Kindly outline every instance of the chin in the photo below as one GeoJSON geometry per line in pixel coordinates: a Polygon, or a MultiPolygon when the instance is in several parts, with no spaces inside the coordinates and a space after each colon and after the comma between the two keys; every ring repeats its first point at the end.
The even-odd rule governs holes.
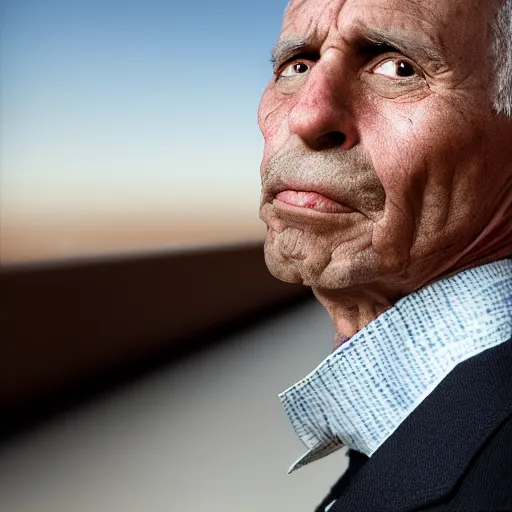
{"type": "Polygon", "coordinates": [[[355,269],[351,268],[350,262],[344,262],[338,261],[334,264],[329,262],[329,256],[323,264],[316,260],[310,257],[299,259],[284,256],[276,247],[266,242],[265,247],[265,262],[270,273],[279,280],[289,283],[301,284],[307,286],[318,288],[343,288],[351,285],[354,281],[353,277],[355,269]]]}
{"type": "Polygon", "coordinates": [[[274,248],[269,246],[268,240],[265,244],[265,262],[270,273],[276,278],[287,283],[302,284],[306,284],[296,264],[293,260],[289,260],[285,258],[274,248]]]}
{"type": "Polygon", "coordinates": [[[310,254],[303,258],[295,258],[285,254],[273,243],[267,239],[265,246],[265,261],[268,269],[273,276],[285,282],[302,284],[318,290],[349,290],[355,287],[368,286],[393,280],[393,275],[398,275],[402,269],[401,264],[392,269],[390,265],[391,258],[381,258],[368,247],[356,252],[347,252],[340,255],[338,250],[336,256],[331,253],[321,254],[317,252],[314,256],[310,254]]]}

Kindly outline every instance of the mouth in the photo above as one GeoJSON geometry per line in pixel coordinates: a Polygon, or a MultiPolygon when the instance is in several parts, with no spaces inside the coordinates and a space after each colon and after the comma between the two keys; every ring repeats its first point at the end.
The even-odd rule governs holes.
{"type": "Polygon", "coordinates": [[[317,211],[318,213],[335,214],[350,213],[352,210],[318,192],[312,191],[284,190],[276,194],[274,202],[274,205],[279,206],[276,202],[299,208],[317,211]]]}

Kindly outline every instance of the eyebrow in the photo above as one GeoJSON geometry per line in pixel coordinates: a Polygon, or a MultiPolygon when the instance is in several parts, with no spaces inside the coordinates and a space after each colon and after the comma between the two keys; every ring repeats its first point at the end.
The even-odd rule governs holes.
{"type": "Polygon", "coordinates": [[[294,38],[292,39],[281,40],[276,43],[271,52],[271,56],[270,61],[274,69],[280,64],[284,62],[298,53],[305,50],[311,46],[306,38],[294,38]]]}
{"type": "Polygon", "coordinates": [[[391,30],[380,30],[375,28],[363,27],[361,31],[363,41],[372,45],[379,46],[388,46],[397,50],[406,55],[428,61],[436,68],[446,67],[446,61],[443,56],[443,52],[440,46],[430,39],[413,37],[391,30]]]}
{"type": "MultiPolygon", "coordinates": [[[[442,49],[432,40],[420,40],[395,31],[381,30],[364,26],[359,27],[360,34],[359,41],[364,46],[389,47],[407,55],[429,62],[435,69],[446,68],[446,61],[443,55],[442,49]]],[[[270,61],[274,69],[280,64],[295,56],[296,54],[307,51],[312,49],[312,43],[306,38],[298,37],[278,41],[272,49],[270,61]]]]}

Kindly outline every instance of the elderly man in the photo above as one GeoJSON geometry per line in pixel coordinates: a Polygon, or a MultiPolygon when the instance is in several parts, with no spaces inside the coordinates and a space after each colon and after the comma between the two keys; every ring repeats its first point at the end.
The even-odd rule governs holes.
{"type": "Polygon", "coordinates": [[[262,184],[261,217],[268,226],[264,257],[271,272],[282,280],[309,285],[328,312],[335,327],[335,351],[311,374],[281,395],[285,411],[309,451],[291,467],[291,471],[347,445],[350,449],[350,467],[318,508],[329,512],[436,510],[512,510],[512,173],[512,0],[292,0],[287,8],[280,37],[273,51],[274,74],[262,97],[258,119],[266,144],[261,168],[262,184]]]}

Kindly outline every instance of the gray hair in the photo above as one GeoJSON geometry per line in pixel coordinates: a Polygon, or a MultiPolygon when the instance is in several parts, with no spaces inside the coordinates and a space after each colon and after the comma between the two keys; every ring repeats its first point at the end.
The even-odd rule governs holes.
{"type": "Polygon", "coordinates": [[[495,60],[494,103],[494,107],[497,113],[506,115],[512,118],[512,0],[505,0],[503,5],[499,11],[494,26],[494,33],[493,56],[495,60]]]}
{"type": "MultiPolygon", "coordinates": [[[[493,102],[494,108],[498,114],[504,114],[512,118],[512,0],[505,0],[499,11],[493,27],[494,31],[493,56],[496,63],[495,68],[494,95],[493,102]]],[[[286,6],[284,14],[288,11],[292,0],[289,1],[286,6]]]]}

